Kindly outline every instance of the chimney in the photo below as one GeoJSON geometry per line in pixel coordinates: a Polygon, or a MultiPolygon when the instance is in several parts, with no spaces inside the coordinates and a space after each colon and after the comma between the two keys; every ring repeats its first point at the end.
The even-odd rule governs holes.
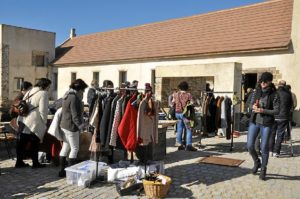
{"type": "Polygon", "coordinates": [[[71,28],[70,33],[70,39],[73,39],[71,38],[76,37],[76,29],[75,28],[71,28]]]}

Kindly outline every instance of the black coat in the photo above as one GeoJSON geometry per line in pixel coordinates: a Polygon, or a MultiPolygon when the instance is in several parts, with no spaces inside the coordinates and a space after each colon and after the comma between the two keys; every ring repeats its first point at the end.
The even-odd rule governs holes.
{"type": "Polygon", "coordinates": [[[279,114],[275,115],[275,119],[281,119],[288,120],[290,115],[290,110],[291,112],[293,104],[292,100],[292,96],[290,92],[285,88],[283,87],[279,87],[277,91],[278,95],[279,95],[280,103],[280,109],[279,114]]]}
{"type": "Polygon", "coordinates": [[[280,100],[277,92],[271,88],[269,87],[266,92],[263,92],[261,88],[257,88],[253,94],[253,96],[251,102],[251,110],[253,105],[257,100],[258,100],[263,102],[264,106],[259,108],[263,108],[263,113],[258,113],[252,112],[251,115],[250,120],[252,123],[256,123],[256,120],[257,114],[260,114],[263,119],[263,126],[272,127],[272,126],[274,123],[275,115],[279,114],[280,104],[280,100]]]}

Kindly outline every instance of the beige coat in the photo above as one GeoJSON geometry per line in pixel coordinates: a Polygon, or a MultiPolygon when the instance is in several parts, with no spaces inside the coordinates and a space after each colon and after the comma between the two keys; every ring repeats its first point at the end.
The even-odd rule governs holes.
{"type": "Polygon", "coordinates": [[[28,102],[30,109],[34,108],[26,117],[20,117],[20,121],[22,121],[28,129],[39,137],[41,143],[42,141],[43,143],[43,138],[46,131],[47,118],[48,112],[48,105],[49,101],[48,96],[48,92],[44,90],[40,90],[40,88],[38,87],[34,87],[34,88],[26,93],[23,99],[25,100],[29,96],[35,93],[32,97],[25,101],[27,101],[28,102]]]}

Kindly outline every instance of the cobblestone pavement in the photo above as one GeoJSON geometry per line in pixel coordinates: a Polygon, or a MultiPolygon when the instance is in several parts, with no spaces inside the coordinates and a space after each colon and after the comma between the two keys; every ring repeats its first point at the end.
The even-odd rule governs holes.
{"type": "MultiPolygon", "coordinates": [[[[293,142],[294,155],[293,157],[287,154],[279,158],[270,157],[268,168],[266,181],[260,181],[257,175],[250,174],[253,163],[245,149],[246,134],[242,134],[239,138],[234,138],[234,148],[232,152],[229,151],[230,142],[224,138],[202,138],[202,148],[196,152],[177,151],[177,147],[174,147],[175,137],[173,130],[169,129],[167,133],[167,155],[165,159],[165,173],[172,178],[173,182],[167,197],[170,198],[231,198],[270,198],[274,199],[291,198],[300,198],[300,128],[292,130],[293,142]],[[200,158],[215,155],[231,158],[246,160],[238,167],[229,167],[197,163],[200,158]]],[[[8,160],[3,146],[1,146],[0,163],[2,175],[0,177],[0,198],[83,198],[87,199],[94,198],[119,198],[114,185],[106,183],[97,183],[88,188],[81,188],[66,184],[65,179],[57,178],[58,168],[50,165],[45,168],[33,170],[30,168],[17,169],[13,168],[15,160],[8,160]]],[[[283,152],[290,152],[288,145],[284,143],[283,152]]],[[[199,142],[199,137],[194,136],[193,140],[195,145],[199,142]]],[[[144,196],[132,196],[127,198],[147,198],[144,196]]]]}

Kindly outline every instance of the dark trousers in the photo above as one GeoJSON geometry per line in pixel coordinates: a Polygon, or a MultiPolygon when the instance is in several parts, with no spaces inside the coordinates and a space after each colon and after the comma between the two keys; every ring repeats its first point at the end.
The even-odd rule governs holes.
{"type": "Polygon", "coordinates": [[[270,151],[275,153],[280,154],[281,146],[282,143],[285,135],[285,133],[287,129],[289,121],[287,120],[275,120],[275,122],[272,129],[272,132],[269,144],[270,151]],[[277,134],[276,142],[275,143],[275,138],[277,134]]]}
{"type": "Polygon", "coordinates": [[[286,133],[285,136],[286,140],[290,140],[291,138],[291,133],[292,123],[291,125],[292,121],[290,122],[289,120],[287,127],[286,133]]]}
{"type": "Polygon", "coordinates": [[[250,154],[254,162],[258,160],[258,155],[255,149],[255,141],[260,131],[261,137],[261,143],[262,163],[262,167],[264,168],[267,166],[269,157],[269,139],[271,132],[271,128],[269,127],[264,126],[260,124],[256,124],[251,122],[249,126],[248,132],[247,143],[247,147],[250,154]]]}
{"type": "Polygon", "coordinates": [[[26,154],[29,152],[29,154],[32,160],[33,165],[37,165],[38,163],[38,157],[39,145],[40,139],[34,134],[28,134],[20,133],[19,135],[19,139],[18,139],[16,148],[17,158],[17,163],[19,163],[23,162],[23,160],[26,154]]]}

